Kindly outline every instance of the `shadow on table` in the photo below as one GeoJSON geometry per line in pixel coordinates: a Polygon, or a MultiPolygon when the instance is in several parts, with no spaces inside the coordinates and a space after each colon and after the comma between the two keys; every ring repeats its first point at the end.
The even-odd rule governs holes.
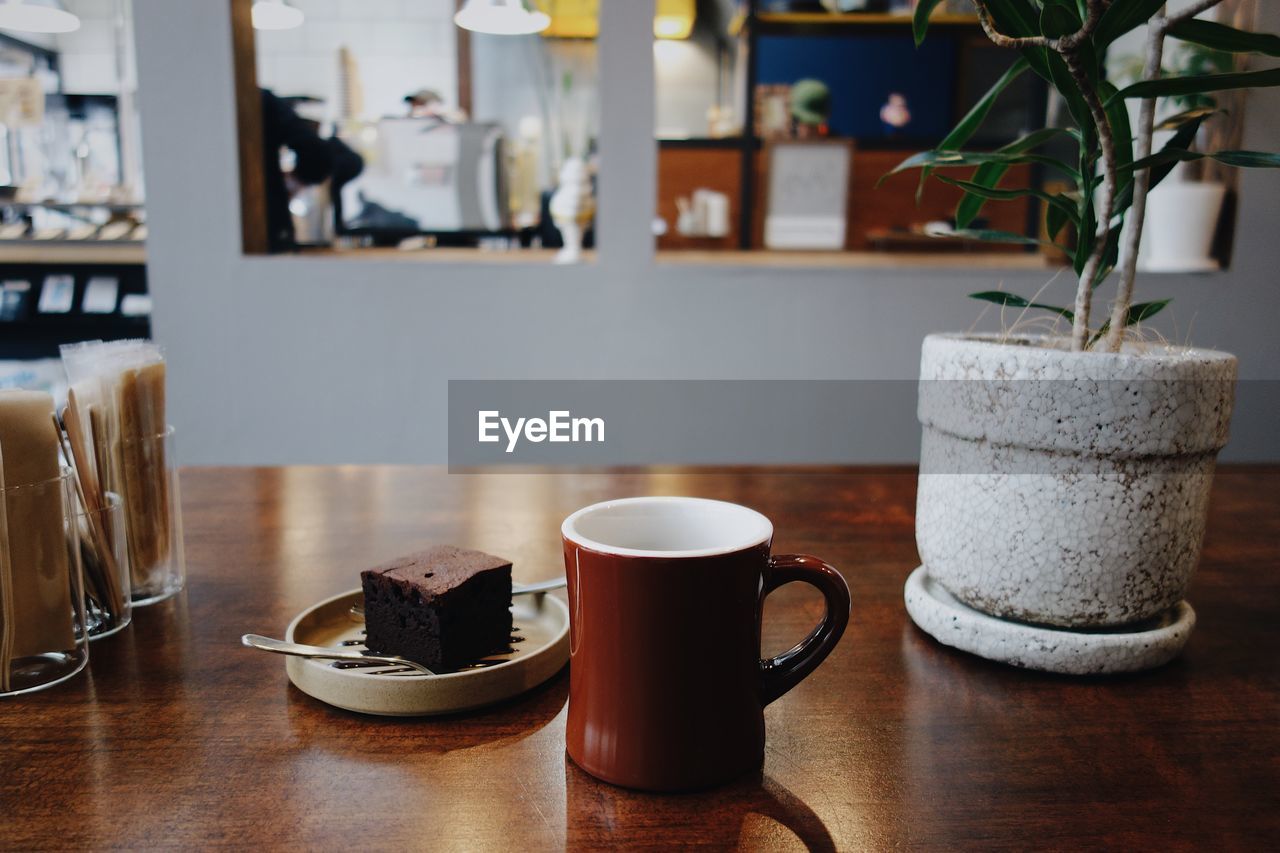
{"type": "Polygon", "coordinates": [[[710,844],[774,850],[796,837],[810,851],[836,851],[836,844],[821,818],[795,794],[759,771],[728,785],[702,792],[677,794],[657,794],[628,790],[597,780],[565,758],[566,842],[568,847],[596,847],[660,841],[666,850],[710,844]]]}
{"type": "MultiPolygon", "coordinates": [[[[351,749],[351,733],[376,731],[390,743],[401,737],[412,739],[417,752],[438,754],[485,745],[511,744],[532,736],[555,722],[566,706],[568,695],[568,665],[544,683],[512,699],[487,707],[454,714],[422,717],[399,717],[364,714],[339,709],[311,697],[291,684],[288,689],[289,723],[294,735],[306,746],[345,752],[351,749]]],[[[379,754],[366,748],[363,755],[376,759],[379,754]]],[[[388,760],[397,760],[399,755],[393,751],[387,754],[388,760]]]]}
{"type": "Polygon", "coordinates": [[[122,701],[140,705],[171,698],[180,691],[189,691],[213,668],[220,666],[222,661],[197,654],[197,643],[193,638],[188,592],[184,589],[170,599],[133,610],[130,624],[117,634],[95,641],[91,647],[90,673],[96,672],[100,680],[99,688],[105,701],[122,701]]]}

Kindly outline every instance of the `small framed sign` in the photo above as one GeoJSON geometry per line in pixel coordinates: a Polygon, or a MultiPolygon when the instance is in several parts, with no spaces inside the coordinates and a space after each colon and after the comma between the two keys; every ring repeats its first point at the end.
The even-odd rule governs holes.
{"type": "Polygon", "coordinates": [[[108,314],[116,311],[118,298],[119,284],[119,279],[113,276],[94,276],[89,279],[81,304],[81,313],[92,314],[108,314]]]}
{"type": "Polygon", "coordinates": [[[31,289],[30,281],[23,280],[7,280],[0,283],[0,321],[9,322],[24,320],[31,289]]]}
{"type": "Polygon", "coordinates": [[[38,312],[43,313],[55,313],[62,314],[69,313],[73,307],[75,286],[74,276],[69,274],[51,274],[46,276],[40,292],[38,303],[38,312]]]}
{"type": "Polygon", "coordinates": [[[39,80],[33,77],[0,77],[0,122],[11,127],[33,127],[42,125],[44,118],[45,93],[39,80]]]}
{"type": "Polygon", "coordinates": [[[768,249],[818,250],[842,250],[845,246],[848,198],[854,148],[852,141],[847,139],[811,139],[775,142],[766,147],[767,187],[764,244],[768,249]]]}
{"type": "Polygon", "coordinates": [[[784,84],[761,84],[756,87],[754,94],[754,131],[756,136],[766,140],[784,139],[792,137],[791,86],[784,84]]]}

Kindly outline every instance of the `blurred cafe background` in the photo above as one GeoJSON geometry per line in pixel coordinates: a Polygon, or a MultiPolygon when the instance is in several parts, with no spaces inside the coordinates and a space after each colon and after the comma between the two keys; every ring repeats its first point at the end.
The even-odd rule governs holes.
{"type": "MultiPolygon", "coordinates": [[[[908,173],[880,179],[906,156],[934,145],[1008,67],[1011,56],[985,39],[970,0],[939,3],[927,41],[917,49],[911,35],[912,0],[495,0],[3,0],[0,4],[0,387],[59,387],[59,343],[154,336],[171,352],[176,417],[195,434],[183,455],[210,461],[439,458],[442,428],[423,439],[405,424],[358,445],[361,408],[378,409],[412,381],[435,389],[412,397],[416,421],[443,426],[443,383],[452,375],[546,375],[911,378],[922,333],[975,322],[964,293],[1008,285],[1030,293],[1052,281],[1063,259],[1040,247],[943,240],[961,190],[908,173]],[[779,318],[822,334],[828,357],[760,337],[779,318]],[[309,413],[315,429],[299,439],[266,414],[309,413]],[[553,332],[561,316],[587,311],[583,340],[553,332]],[[501,330],[477,353],[467,329],[478,323],[501,330]],[[655,350],[644,330],[662,326],[668,342],[655,350]],[[333,381],[351,389],[342,403],[325,394],[333,381]]],[[[1169,276],[1169,337],[1216,330],[1207,280],[1261,286],[1259,244],[1235,259],[1238,192],[1230,173],[1209,262],[1221,279],[1169,276]],[[1259,262],[1230,278],[1241,257],[1259,262]]],[[[1027,73],[998,100],[975,145],[997,147],[1061,114],[1042,81],[1027,73]]],[[[1037,237],[1038,201],[1027,197],[986,205],[976,226],[1037,237]]],[[[1020,165],[1008,180],[1049,187],[1054,177],[1020,165]]],[[[1112,62],[1131,62],[1140,45],[1117,43],[1112,62]]]]}

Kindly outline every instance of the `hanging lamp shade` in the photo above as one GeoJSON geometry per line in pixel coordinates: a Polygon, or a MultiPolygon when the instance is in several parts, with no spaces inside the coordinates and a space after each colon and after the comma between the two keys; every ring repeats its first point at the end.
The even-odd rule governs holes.
{"type": "Polygon", "coordinates": [[[302,25],[305,17],[302,11],[288,4],[283,0],[259,0],[252,6],[252,21],[254,29],[263,30],[284,30],[296,28],[302,25]]]}
{"type": "Polygon", "coordinates": [[[0,29],[40,33],[66,33],[79,29],[81,22],[77,16],[63,9],[16,0],[4,0],[0,5],[0,29]]]}
{"type": "Polygon", "coordinates": [[[654,36],[663,39],[687,39],[691,36],[696,16],[696,0],[657,0],[655,9],[654,26],[654,36]]]}
{"type": "Polygon", "coordinates": [[[520,0],[467,0],[464,6],[454,17],[455,24],[461,28],[480,33],[499,35],[522,35],[540,32],[550,25],[550,17],[541,11],[529,11],[520,0]]]}

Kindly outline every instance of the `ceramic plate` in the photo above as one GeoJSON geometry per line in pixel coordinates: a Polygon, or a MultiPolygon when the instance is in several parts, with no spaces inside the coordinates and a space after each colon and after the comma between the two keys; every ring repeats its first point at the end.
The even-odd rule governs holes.
{"type": "MultiPolygon", "coordinates": [[[[436,675],[390,674],[396,668],[382,665],[359,669],[344,668],[341,662],[286,657],[286,668],[290,681],[307,695],[345,710],[378,715],[401,716],[437,715],[474,709],[508,699],[537,686],[557,673],[569,659],[569,615],[566,603],[551,594],[516,596],[512,607],[514,622],[512,653],[487,657],[481,667],[436,675]]],[[[288,627],[285,639],[290,642],[350,649],[362,647],[364,619],[351,608],[364,602],[360,588],[324,600],[299,614],[288,627]]]]}

